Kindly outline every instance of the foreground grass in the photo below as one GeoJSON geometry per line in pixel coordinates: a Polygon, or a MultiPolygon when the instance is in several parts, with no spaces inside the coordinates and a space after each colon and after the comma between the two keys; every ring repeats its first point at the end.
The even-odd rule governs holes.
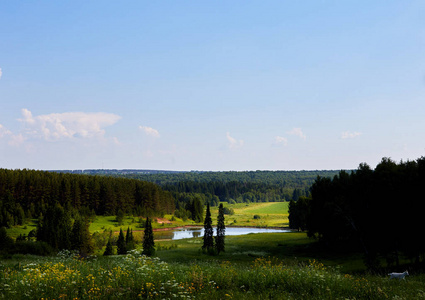
{"type": "Polygon", "coordinates": [[[245,299],[414,299],[423,299],[425,295],[423,288],[425,281],[423,276],[412,276],[406,281],[392,281],[387,278],[377,276],[361,277],[344,274],[334,268],[328,268],[314,260],[304,264],[289,262],[268,258],[258,258],[249,264],[236,264],[226,261],[199,261],[188,264],[174,263],[167,263],[157,258],[150,258],[140,255],[140,252],[135,251],[125,256],[90,258],[82,261],[66,252],[57,257],[46,259],[32,259],[31,263],[19,264],[13,267],[0,265],[0,294],[2,299],[114,299],[118,298],[127,299],[245,299]]]}

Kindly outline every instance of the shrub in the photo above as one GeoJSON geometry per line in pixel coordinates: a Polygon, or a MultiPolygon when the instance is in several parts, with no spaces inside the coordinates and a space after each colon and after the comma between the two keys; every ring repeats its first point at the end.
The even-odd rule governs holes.
{"type": "Polygon", "coordinates": [[[229,215],[233,215],[234,213],[234,212],[233,208],[225,207],[224,208],[224,214],[229,215]]]}
{"type": "Polygon", "coordinates": [[[41,256],[48,256],[53,254],[53,248],[45,242],[17,241],[10,250],[11,253],[18,254],[31,254],[41,256]]]}

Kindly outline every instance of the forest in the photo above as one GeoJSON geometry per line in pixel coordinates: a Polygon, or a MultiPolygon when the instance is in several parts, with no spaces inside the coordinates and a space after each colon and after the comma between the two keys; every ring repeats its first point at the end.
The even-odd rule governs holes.
{"type": "Polygon", "coordinates": [[[384,258],[389,266],[394,265],[398,266],[402,255],[417,263],[423,260],[425,252],[425,240],[419,236],[425,231],[425,222],[423,216],[423,205],[425,200],[423,190],[425,183],[425,156],[416,160],[397,163],[389,158],[384,158],[373,170],[366,164],[360,164],[357,170],[351,172],[341,171],[332,178],[318,177],[311,187],[311,197],[302,197],[297,201],[291,201],[289,207],[289,217],[290,227],[294,229],[306,230],[310,237],[314,237],[328,245],[350,248],[355,247],[365,254],[365,264],[372,269],[379,267],[380,262],[379,257],[384,258]]]}
{"type": "Polygon", "coordinates": [[[145,215],[168,213],[173,213],[175,206],[175,200],[171,193],[164,190],[154,183],[134,179],[116,178],[104,176],[95,176],[28,170],[14,170],[0,169],[0,226],[10,227],[14,225],[21,225],[25,219],[38,218],[46,212],[48,208],[57,204],[69,211],[73,209],[88,214],[87,212],[98,215],[116,215],[120,210],[126,214],[145,215]]]}
{"type": "MultiPolygon", "coordinates": [[[[308,196],[311,185],[318,176],[327,177],[332,177],[338,173],[338,171],[330,170],[331,171],[318,170],[314,171],[244,171],[238,172],[234,171],[222,172],[201,172],[197,171],[173,173],[171,172],[142,174],[132,173],[115,173],[115,176],[123,176],[127,178],[134,178],[155,183],[161,186],[165,190],[176,193],[194,193],[207,195],[210,199],[218,197],[219,201],[231,202],[271,202],[296,200],[301,196],[308,196]]],[[[218,205],[218,202],[213,201],[210,205],[218,205]]]]}
{"type": "Polygon", "coordinates": [[[117,171],[105,171],[100,175],[88,175],[84,173],[74,174],[69,171],[57,171],[53,172],[29,170],[14,170],[0,169],[0,226],[9,227],[15,225],[22,225],[25,219],[37,219],[46,212],[48,207],[58,204],[67,210],[76,210],[85,215],[116,215],[121,212],[138,216],[160,215],[166,213],[171,214],[175,212],[180,217],[192,219],[196,221],[202,220],[203,209],[206,203],[216,207],[220,201],[234,202],[260,202],[297,200],[301,196],[308,195],[310,186],[318,175],[325,177],[335,175],[338,171],[278,171],[226,172],[149,172],[145,174],[117,171]]]}

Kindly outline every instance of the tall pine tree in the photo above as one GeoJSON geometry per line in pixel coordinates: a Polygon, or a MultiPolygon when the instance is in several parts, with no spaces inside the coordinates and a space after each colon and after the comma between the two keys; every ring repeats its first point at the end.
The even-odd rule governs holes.
{"type": "Polygon", "coordinates": [[[225,226],[224,209],[223,204],[220,204],[218,213],[217,222],[217,230],[216,243],[215,247],[218,254],[225,251],[225,226]]]}
{"type": "Polygon", "coordinates": [[[145,229],[144,233],[143,246],[143,250],[142,254],[147,255],[145,256],[150,256],[154,255],[155,251],[155,246],[153,232],[151,221],[149,218],[147,216],[145,229]]]}
{"type": "Polygon", "coordinates": [[[206,218],[205,216],[204,225],[204,231],[203,244],[202,249],[207,251],[209,254],[214,248],[214,240],[213,233],[212,222],[209,203],[207,203],[206,218]]]}
{"type": "Polygon", "coordinates": [[[89,226],[88,219],[81,219],[81,217],[77,217],[73,225],[70,238],[71,244],[71,248],[80,252],[80,254],[86,255],[93,252],[94,248],[89,230],[89,226]]]}
{"type": "Polygon", "coordinates": [[[104,256],[113,255],[114,253],[114,252],[111,239],[112,239],[112,231],[111,231],[107,244],[105,250],[103,254],[104,256]]]}
{"type": "Polygon", "coordinates": [[[54,206],[49,206],[44,216],[39,220],[37,228],[37,241],[44,241],[57,250],[66,249],[71,249],[71,240],[70,242],[72,228],[71,223],[71,219],[68,212],[65,211],[61,205],[57,204],[54,206]]]}
{"type": "Polygon", "coordinates": [[[131,228],[131,231],[129,227],[128,227],[126,235],[126,240],[125,238],[126,243],[126,247],[127,251],[129,251],[135,249],[135,245],[133,233],[131,228]]]}
{"type": "Polygon", "coordinates": [[[118,255],[122,254],[126,254],[127,252],[126,244],[124,234],[121,228],[120,227],[120,231],[119,236],[117,242],[117,253],[118,255]]]}

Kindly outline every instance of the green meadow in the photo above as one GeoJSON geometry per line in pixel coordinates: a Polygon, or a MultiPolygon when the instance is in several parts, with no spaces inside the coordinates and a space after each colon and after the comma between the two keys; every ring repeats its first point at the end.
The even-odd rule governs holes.
{"type": "Polygon", "coordinates": [[[318,251],[304,233],[272,233],[226,237],[226,251],[217,256],[209,256],[201,252],[201,237],[176,241],[165,241],[157,243],[156,257],[150,258],[140,255],[140,250],[136,250],[126,255],[106,257],[100,256],[81,259],[66,250],[53,257],[40,257],[24,255],[16,255],[10,259],[0,261],[0,294],[2,299],[199,299],[372,299],[424,299],[425,276],[421,274],[412,274],[404,280],[390,280],[386,274],[370,274],[345,267],[344,262],[351,261],[361,268],[361,258],[348,254],[343,261],[334,260],[322,251],[318,251]]]}
{"type": "MultiPolygon", "coordinates": [[[[202,237],[178,240],[156,240],[156,255],[152,258],[142,256],[140,247],[127,255],[105,257],[101,255],[104,248],[96,250],[95,256],[82,259],[67,250],[54,257],[40,257],[28,255],[16,255],[0,261],[0,299],[114,299],[118,298],[127,299],[396,299],[425,299],[425,275],[413,272],[404,280],[390,280],[385,272],[371,274],[365,271],[362,254],[326,249],[301,232],[252,234],[226,237],[225,252],[212,256],[201,253],[202,237]]],[[[288,224],[287,203],[276,203],[234,204],[228,206],[234,210],[234,215],[226,215],[226,226],[246,226],[281,227],[288,224]]],[[[121,225],[117,223],[115,216],[98,216],[90,226],[90,231],[100,233],[111,230],[116,233],[122,228],[131,227],[135,232],[136,240],[141,240],[143,229],[139,217],[126,216],[121,225]]],[[[166,214],[163,218],[156,218],[152,226],[156,229],[177,227],[185,225],[203,225],[183,221],[166,214]]],[[[34,228],[35,222],[8,231],[16,235],[34,228]]],[[[212,208],[212,217],[215,222],[217,215],[217,208],[212,208]]],[[[155,230],[154,236],[159,237],[164,232],[155,230]]]]}

